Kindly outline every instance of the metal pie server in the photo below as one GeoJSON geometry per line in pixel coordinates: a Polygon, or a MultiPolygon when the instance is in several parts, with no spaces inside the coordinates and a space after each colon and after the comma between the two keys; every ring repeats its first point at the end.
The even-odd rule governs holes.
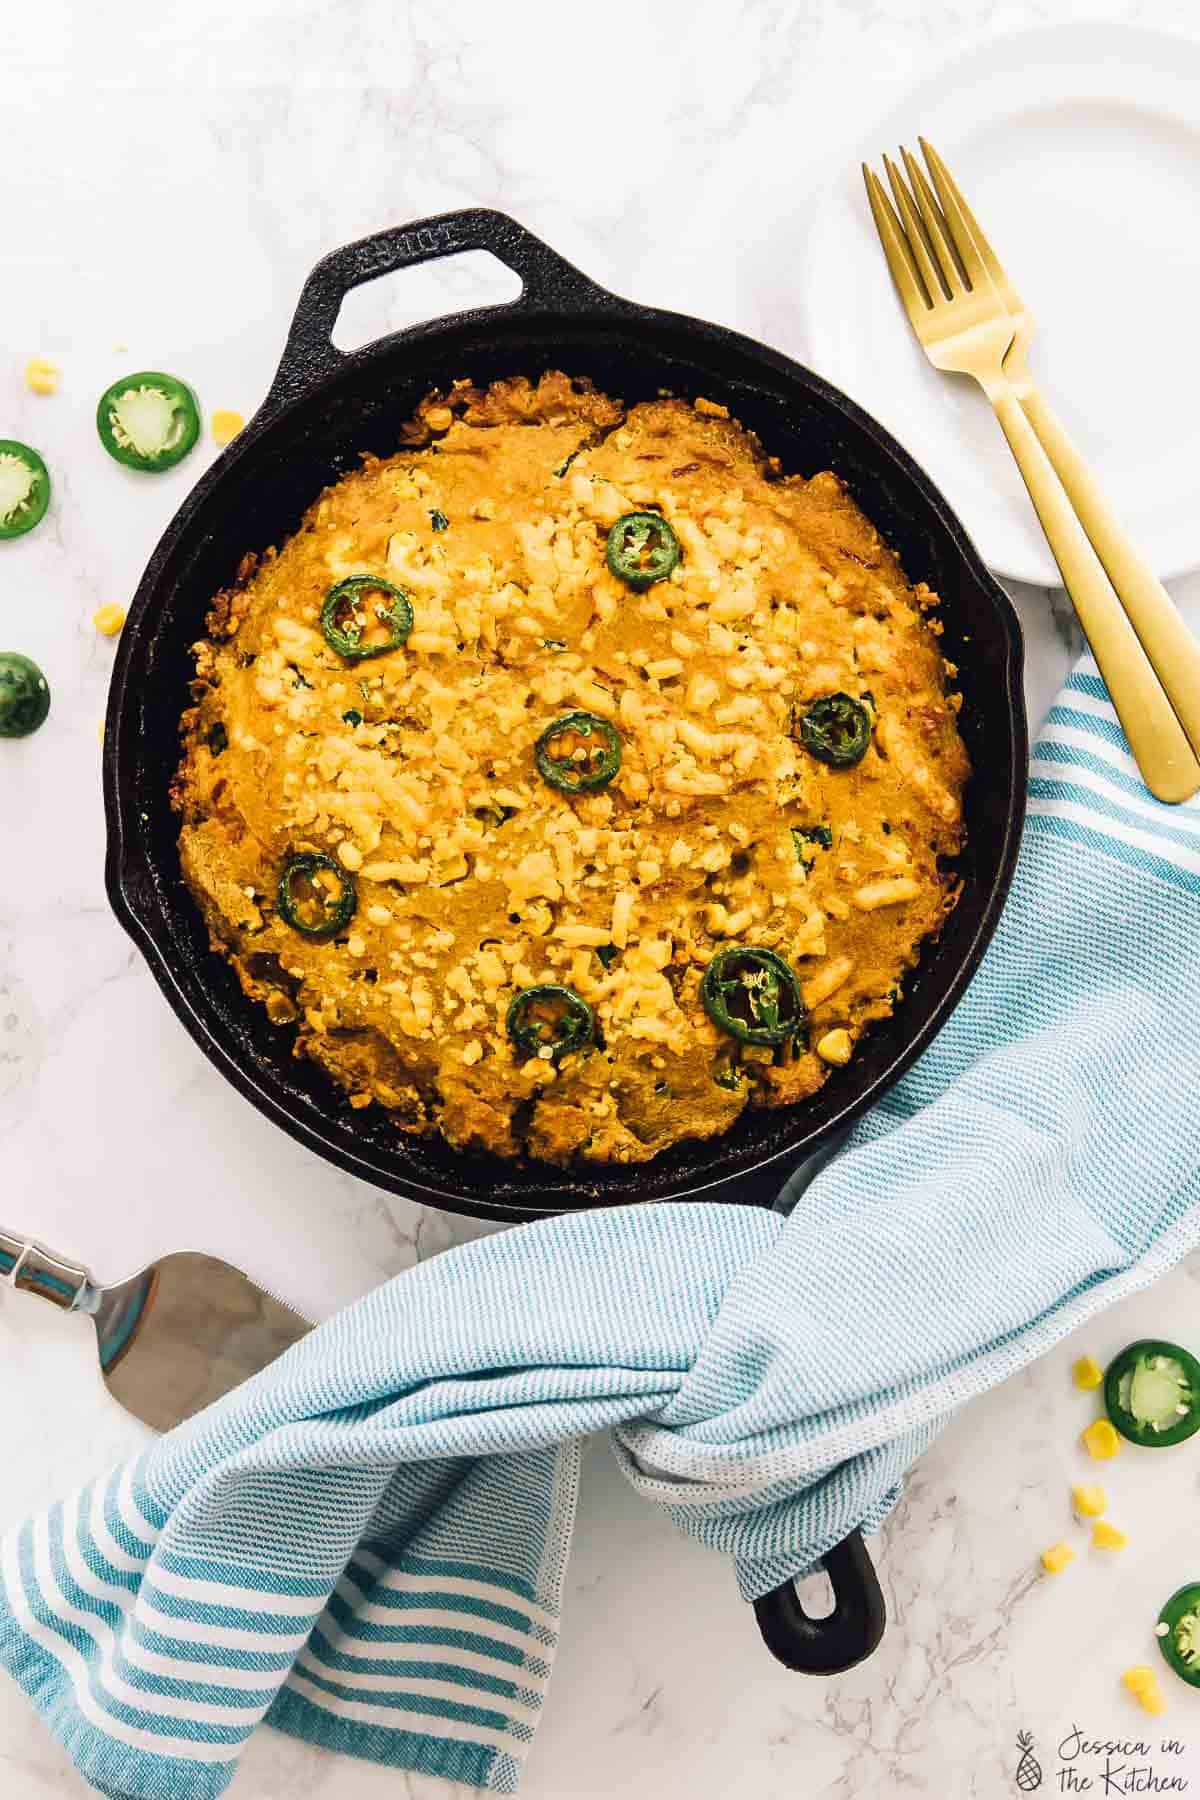
{"type": "Polygon", "coordinates": [[[0,1229],[0,1282],[43,1297],[62,1310],[89,1315],[96,1329],[99,1366],[108,1390],[122,1406],[152,1428],[164,1431],[183,1421],[267,1366],[311,1329],[310,1323],[225,1261],[193,1250],[169,1254],[123,1282],[105,1288],[94,1283],[85,1269],[30,1241],[0,1229]]]}

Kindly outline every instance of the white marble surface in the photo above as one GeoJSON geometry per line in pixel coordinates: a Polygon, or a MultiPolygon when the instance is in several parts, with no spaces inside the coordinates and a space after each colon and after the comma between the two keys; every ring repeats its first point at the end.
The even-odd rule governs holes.
{"type": "MultiPolygon", "coordinates": [[[[324,250],[381,225],[474,201],[511,211],[604,283],[636,296],[727,321],[803,356],[789,284],[802,252],[806,198],[870,111],[883,111],[926,61],[982,34],[1088,16],[1191,29],[1190,0],[1076,6],[1043,0],[740,0],[740,4],[413,6],[386,0],[163,0],[156,6],[52,1],[0,13],[0,123],[4,193],[0,433],[41,444],[57,476],[53,518],[0,556],[0,640],[43,663],[56,697],[48,728],[0,757],[0,1217],[112,1275],[188,1242],[240,1259],[317,1316],[473,1231],[470,1224],[394,1201],[325,1167],[233,1096],[175,1022],[105,902],[97,735],[113,648],[89,624],[97,603],[127,597],[160,530],[213,448],[155,483],[124,476],[97,448],[90,416],[99,389],[129,367],[166,366],[193,381],[206,405],[252,410],[265,391],[302,276],[324,250]],[[51,400],[25,393],[19,371],[34,351],[62,363],[63,390],[51,400]]],[[[671,1800],[870,1800],[903,1792],[990,1800],[1014,1792],[1015,1731],[1032,1730],[1049,1792],[1061,1791],[1054,1745],[1076,1725],[1099,1738],[1138,1732],[1142,1720],[1117,1689],[1119,1669],[1149,1654],[1146,1617],[1195,1564],[1200,1450],[1123,1458],[1107,1475],[1114,1517],[1134,1534],[1125,1556],[1103,1566],[1067,1518],[1066,1488],[1086,1467],[1072,1440],[1090,1410],[1069,1385],[1070,1344],[965,1415],[924,1459],[876,1548],[893,1620],[881,1652],[858,1672],[824,1683],[793,1678],[768,1661],[722,1560],[683,1540],[627,1493],[601,1445],[591,1455],[568,1591],[565,1647],[523,1789],[529,1800],[585,1800],[640,1790],[671,1800]],[[1064,1533],[1079,1543],[1081,1558],[1057,1583],[1033,1578],[1035,1553],[1064,1533]]],[[[91,1377],[87,1326],[11,1293],[0,1298],[0,1529],[83,1479],[139,1436],[91,1377]]],[[[265,1731],[252,1743],[234,1791],[248,1799],[452,1791],[339,1761],[265,1731]]],[[[0,1685],[0,1793],[13,1800],[85,1791],[15,1690],[0,1685]]],[[[352,342],[465,297],[503,294],[492,273],[462,264],[365,291],[344,324],[352,342]]],[[[1197,1340],[1198,1263],[1103,1317],[1082,1346],[1101,1358],[1144,1330],[1197,1340]]],[[[1070,656],[1044,594],[1015,595],[1028,633],[1030,712],[1040,717],[1070,656]]],[[[1185,1751],[1155,1764],[1200,1788],[1200,1696],[1171,1683],[1169,1726],[1185,1751]]],[[[1191,610],[1200,600],[1196,577],[1178,587],[1191,610]]],[[[1074,1766],[1104,1791],[1093,1757],[1074,1766]]]]}

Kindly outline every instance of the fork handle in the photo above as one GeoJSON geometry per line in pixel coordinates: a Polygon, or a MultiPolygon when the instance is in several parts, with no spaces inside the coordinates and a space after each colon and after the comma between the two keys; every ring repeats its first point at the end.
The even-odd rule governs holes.
{"type": "Polygon", "coordinates": [[[1200,765],[1140,640],[1076,515],[1068,494],[1040,443],[1013,387],[1004,379],[988,384],[987,392],[1023,478],[1139,768],[1149,790],[1161,801],[1179,803],[1200,789],[1200,765]]]}
{"type": "Polygon", "coordinates": [[[1067,493],[1073,507],[1113,585],[1195,751],[1200,756],[1200,644],[1187,627],[1171,599],[1115,518],[1091,470],[1038,388],[1031,382],[1018,389],[1023,409],[1067,493]]]}

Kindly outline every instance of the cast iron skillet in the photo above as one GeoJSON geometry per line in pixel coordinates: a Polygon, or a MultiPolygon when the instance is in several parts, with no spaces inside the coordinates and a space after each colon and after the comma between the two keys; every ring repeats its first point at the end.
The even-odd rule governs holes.
{"type": "MultiPolygon", "coordinates": [[[[276,377],[259,412],[187,498],[150,559],[123,632],[110,693],[104,748],[108,896],[177,1015],[215,1065],[262,1112],[331,1162],[390,1191],[450,1210],[512,1221],[603,1204],[688,1197],[770,1205],[790,1172],[878,1099],[929,1043],[960,997],[993,933],[1010,880],[1023,819],[1027,741],[1022,699],[1020,627],[940,493],[892,437],[837,390],[779,353],[714,324],[633,304],[600,288],[506,215],[477,208],[386,231],[328,255],[305,282],[276,377]],[[941,595],[945,653],[960,666],[961,728],[976,772],[968,788],[962,897],[936,944],[927,947],[895,1018],[876,1027],[850,1065],[801,1107],[746,1115],[717,1142],[678,1145],[646,1165],[563,1171],[402,1137],[376,1109],[352,1111],[320,1068],[291,1056],[291,1035],[244,998],[231,969],[210,951],[199,914],[182,881],[168,790],[179,757],[178,728],[192,670],[190,654],[214,592],[231,581],[243,553],[282,542],[321,488],[355,466],[361,451],[389,454],[420,397],[465,375],[482,384],[508,374],[536,376],[549,366],[592,378],[600,388],[633,402],[662,390],[724,402],[792,472],[835,470],[899,554],[910,579],[926,581],[941,595]],[[523,280],[518,300],[425,323],[344,356],[330,339],[346,291],[381,274],[469,249],[489,250],[523,280]]],[[[837,1602],[828,1619],[806,1620],[790,1583],[756,1605],[770,1649],[791,1667],[832,1673],[870,1653],[883,1630],[883,1599],[857,1532],[825,1559],[837,1602]]]]}

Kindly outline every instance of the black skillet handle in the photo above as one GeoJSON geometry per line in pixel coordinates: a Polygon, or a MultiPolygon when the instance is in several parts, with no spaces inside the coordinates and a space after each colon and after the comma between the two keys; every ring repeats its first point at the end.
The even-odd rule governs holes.
{"type": "Polygon", "coordinates": [[[836,1601],[832,1612],[824,1618],[812,1619],[802,1609],[794,1582],[789,1581],[753,1603],[764,1642],[776,1659],[795,1672],[830,1675],[846,1671],[873,1653],[882,1638],[886,1622],[886,1610],[878,1579],[860,1531],[856,1529],[823,1558],[836,1601]]]}
{"type": "Polygon", "coordinates": [[[553,308],[557,310],[620,306],[620,302],[510,217],[495,210],[472,207],[385,230],[331,252],[316,265],[303,286],[277,373],[264,406],[273,412],[336,371],[347,360],[330,339],[345,295],[354,287],[398,270],[471,250],[487,250],[522,279],[522,293],[502,310],[553,308]]]}

